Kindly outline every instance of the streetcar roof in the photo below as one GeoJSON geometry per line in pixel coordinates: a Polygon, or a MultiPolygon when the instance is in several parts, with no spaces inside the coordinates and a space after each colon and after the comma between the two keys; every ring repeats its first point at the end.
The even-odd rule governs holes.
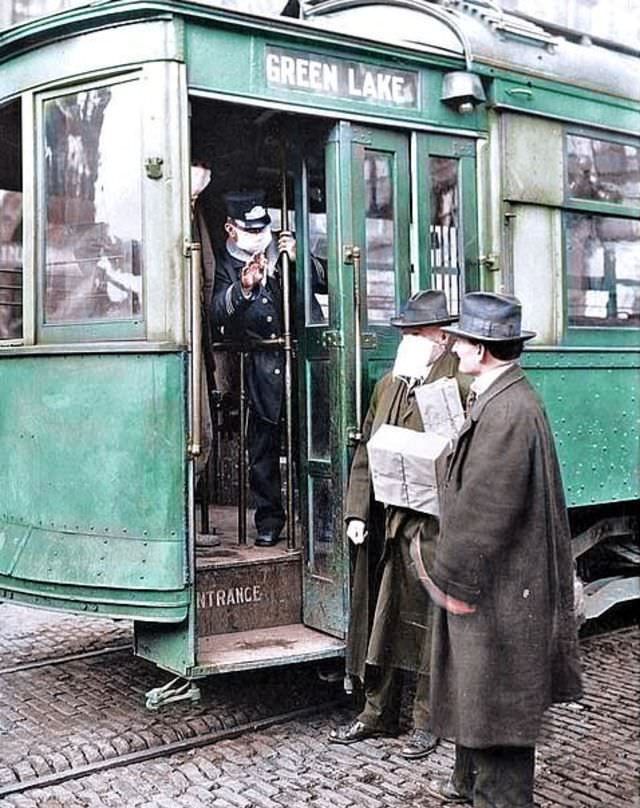
{"type": "Polygon", "coordinates": [[[321,28],[411,49],[437,51],[464,58],[471,69],[476,62],[499,69],[514,70],[640,101],[640,84],[637,79],[640,68],[640,51],[589,37],[519,15],[502,12],[497,3],[486,0],[447,0],[446,5],[424,0],[387,0],[383,3],[375,0],[303,0],[305,19],[321,28]]]}

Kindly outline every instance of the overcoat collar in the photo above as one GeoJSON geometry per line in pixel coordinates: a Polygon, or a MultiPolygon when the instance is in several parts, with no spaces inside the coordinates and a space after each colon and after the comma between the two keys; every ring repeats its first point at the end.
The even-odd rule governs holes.
{"type": "Polygon", "coordinates": [[[515,384],[524,381],[525,377],[520,365],[515,364],[501,375],[484,393],[480,394],[474,403],[469,414],[461,428],[456,441],[456,447],[460,445],[461,439],[471,428],[478,419],[489,401],[499,395],[505,390],[515,384]]]}
{"type": "Polygon", "coordinates": [[[525,376],[520,365],[515,364],[498,377],[484,392],[479,395],[471,409],[470,416],[471,420],[477,421],[488,402],[514,384],[524,380],[525,376]]]}

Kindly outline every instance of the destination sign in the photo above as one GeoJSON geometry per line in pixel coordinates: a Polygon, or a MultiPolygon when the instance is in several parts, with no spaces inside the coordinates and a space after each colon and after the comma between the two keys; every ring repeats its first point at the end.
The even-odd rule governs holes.
{"type": "Polygon", "coordinates": [[[339,59],[306,52],[267,47],[265,53],[265,70],[267,84],[272,87],[287,88],[344,99],[355,99],[376,104],[408,108],[417,108],[419,79],[417,72],[384,68],[365,63],[339,59]]]}

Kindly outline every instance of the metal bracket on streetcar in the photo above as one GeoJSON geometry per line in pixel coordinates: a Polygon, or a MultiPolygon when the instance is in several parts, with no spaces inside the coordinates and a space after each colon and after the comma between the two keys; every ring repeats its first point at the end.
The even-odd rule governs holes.
{"type": "Polygon", "coordinates": [[[350,265],[354,265],[354,257],[355,259],[359,258],[360,252],[359,248],[351,245],[343,246],[343,263],[350,265]]]}
{"type": "Polygon", "coordinates": [[[321,340],[323,349],[324,348],[343,347],[344,344],[342,332],[335,330],[328,330],[323,332],[321,340]]]}
{"type": "Polygon", "coordinates": [[[201,699],[201,692],[199,687],[192,682],[180,679],[182,677],[176,677],[165,685],[161,687],[150,689],[145,695],[146,700],[145,705],[147,709],[156,711],[167,704],[188,699],[195,703],[201,699]],[[183,684],[178,684],[181,680],[183,684]]]}
{"type": "Polygon", "coordinates": [[[494,272],[500,270],[499,255],[496,253],[490,253],[480,257],[479,261],[486,271],[494,272]]]}
{"type": "Polygon", "coordinates": [[[145,160],[144,166],[147,176],[151,179],[157,180],[162,178],[163,174],[163,158],[159,157],[150,157],[145,160]]]}

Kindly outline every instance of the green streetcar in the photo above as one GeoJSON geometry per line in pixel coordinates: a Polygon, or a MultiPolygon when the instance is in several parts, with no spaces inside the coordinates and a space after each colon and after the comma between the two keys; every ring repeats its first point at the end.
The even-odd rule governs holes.
{"type": "MultiPolygon", "coordinates": [[[[342,656],[349,603],[349,553],[341,524],[350,455],[372,385],[390,365],[397,341],[388,319],[412,290],[441,287],[455,312],[462,292],[478,289],[513,292],[523,301],[526,328],[538,332],[523,361],[545,402],[557,438],[588,618],[640,595],[638,570],[640,291],[640,53],[511,14],[484,0],[462,2],[321,0],[287,4],[285,15],[242,12],[243,3],[187,0],[109,0],[79,5],[3,29],[0,39],[0,598],[25,604],[134,620],[136,653],[187,681],[217,672],[342,656]],[[297,253],[285,281],[292,313],[277,347],[287,355],[288,391],[283,447],[289,539],[270,549],[253,548],[247,518],[244,407],[237,372],[248,347],[215,342],[201,304],[201,245],[193,237],[189,163],[204,152],[213,167],[213,182],[202,200],[211,239],[223,238],[222,194],[241,187],[262,186],[273,222],[296,233],[297,253]],[[201,472],[204,422],[211,416],[213,447],[201,472]],[[318,292],[313,269],[318,257],[326,268],[327,286],[318,292]],[[202,378],[209,379],[209,396],[201,401],[202,378]]],[[[197,691],[173,684],[149,696],[150,707],[197,691]]]]}

